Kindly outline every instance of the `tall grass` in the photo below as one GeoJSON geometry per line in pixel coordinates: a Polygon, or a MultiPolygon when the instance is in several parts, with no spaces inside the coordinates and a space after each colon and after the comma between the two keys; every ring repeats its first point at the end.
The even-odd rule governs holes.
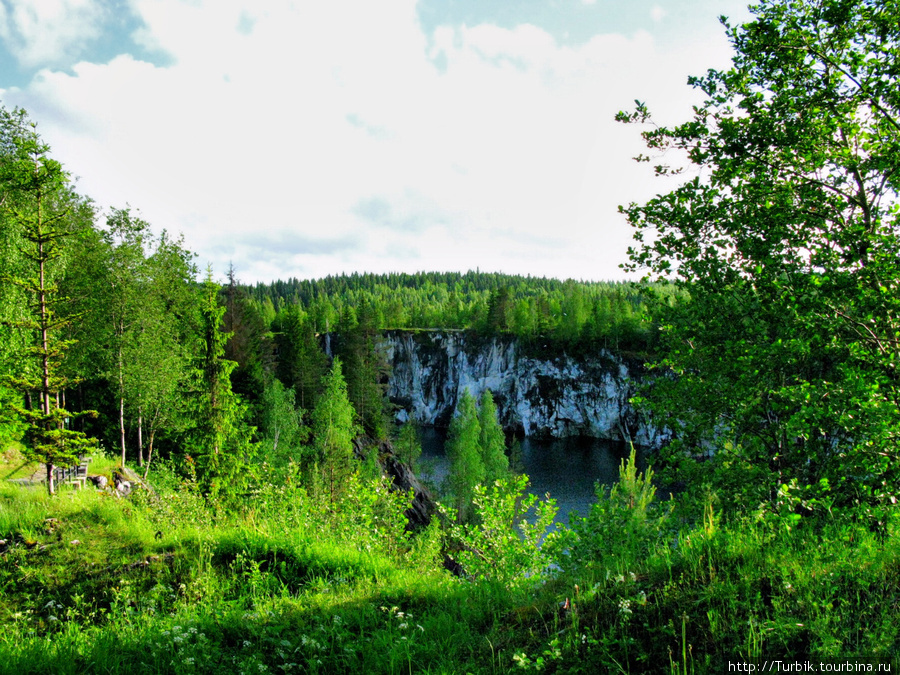
{"type": "Polygon", "coordinates": [[[596,510],[544,547],[557,563],[517,585],[486,567],[468,578],[455,578],[442,569],[442,532],[436,525],[414,536],[404,530],[404,496],[389,492],[383,483],[358,482],[343,501],[325,504],[301,488],[285,484],[260,486],[239,513],[211,506],[191,487],[161,466],[153,495],[139,491],[127,501],[89,490],[48,497],[40,489],[0,486],[0,609],[0,673],[430,673],[577,672],[682,673],[721,672],[729,657],[897,656],[900,651],[900,554],[894,514],[883,537],[848,516],[790,526],[764,514],[719,515],[709,498],[693,519],[674,518],[671,505],[658,505],[646,476],[631,471],[618,489],[599,493],[596,510]]]}

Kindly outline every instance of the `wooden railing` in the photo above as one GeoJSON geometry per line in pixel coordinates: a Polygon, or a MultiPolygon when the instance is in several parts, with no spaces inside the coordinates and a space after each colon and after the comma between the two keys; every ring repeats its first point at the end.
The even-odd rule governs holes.
{"type": "Polygon", "coordinates": [[[55,485],[70,485],[77,489],[83,487],[86,481],[88,466],[91,460],[91,456],[85,457],[79,456],[78,463],[63,467],[53,467],[52,472],[53,480],[55,485]]]}

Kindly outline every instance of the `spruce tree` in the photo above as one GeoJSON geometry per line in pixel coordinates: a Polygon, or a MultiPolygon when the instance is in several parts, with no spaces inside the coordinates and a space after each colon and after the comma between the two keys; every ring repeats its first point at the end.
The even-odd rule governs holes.
{"type": "Polygon", "coordinates": [[[64,256],[66,240],[76,234],[69,226],[70,211],[67,205],[71,199],[66,176],[60,164],[48,156],[49,149],[39,138],[33,128],[27,130],[24,114],[4,116],[4,140],[8,143],[0,164],[0,182],[4,191],[0,200],[4,212],[20,229],[20,252],[25,262],[23,274],[6,276],[4,280],[21,289],[27,298],[28,310],[23,317],[7,322],[25,335],[33,366],[16,377],[8,376],[6,382],[24,394],[37,393],[38,408],[13,403],[12,407],[27,423],[25,454],[27,459],[45,464],[49,494],[54,494],[53,466],[73,464],[79,455],[95,445],[95,440],[69,428],[69,422],[75,415],[61,406],[61,392],[76,382],[63,372],[62,362],[72,342],[63,339],[61,334],[75,317],[65,315],[63,310],[68,300],[61,292],[56,282],[59,263],[64,256]]]}
{"type": "Polygon", "coordinates": [[[480,447],[481,430],[475,400],[467,388],[465,389],[458,403],[456,416],[452,420],[448,431],[447,454],[450,461],[450,473],[448,477],[449,486],[458,515],[458,520],[463,523],[468,517],[475,486],[483,482],[486,474],[480,447]]]}
{"type": "Polygon", "coordinates": [[[312,414],[313,442],[318,455],[319,471],[331,503],[342,493],[354,469],[353,440],[356,434],[356,427],[354,423],[355,414],[347,393],[347,384],[344,378],[340,359],[336,358],[329,373],[323,379],[323,391],[312,414]]]}
{"type": "Polygon", "coordinates": [[[480,447],[482,460],[485,468],[485,480],[490,484],[499,479],[507,477],[509,473],[509,462],[505,452],[505,437],[501,426],[499,422],[497,410],[490,390],[485,389],[481,399],[479,415],[480,431],[480,447]]]}
{"type": "Polygon", "coordinates": [[[249,461],[257,449],[251,441],[254,429],[245,422],[247,408],[232,390],[230,376],[237,364],[224,358],[225,348],[229,335],[221,330],[222,318],[226,309],[218,304],[218,285],[212,280],[212,273],[209,269],[201,291],[200,302],[200,337],[195,375],[194,428],[189,435],[188,448],[196,456],[197,476],[203,490],[211,498],[239,494],[249,482],[249,461]]]}

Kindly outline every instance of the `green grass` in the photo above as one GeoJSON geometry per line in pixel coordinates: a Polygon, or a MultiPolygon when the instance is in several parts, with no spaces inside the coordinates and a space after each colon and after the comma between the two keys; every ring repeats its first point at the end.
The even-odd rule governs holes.
{"type": "Polygon", "coordinates": [[[722,519],[709,512],[693,526],[651,515],[636,533],[644,542],[590,541],[590,529],[582,530],[581,560],[559,560],[562,568],[511,588],[488,580],[478,582],[455,579],[441,568],[441,533],[433,529],[410,538],[404,531],[397,500],[364,483],[339,503],[322,505],[299,488],[263,485],[240,511],[216,510],[161,465],[155,481],[156,497],[140,491],[125,501],[93,490],[64,491],[51,499],[42,488],[0,485],[0,608],[0,673],[434,673],[577,672],[682,673],[722,672],[729,657],[898,656],[900,647],[900,544],[895,516],[883,539],[849,517],[786,528],[777,518],[742,516],[722,519]]]}

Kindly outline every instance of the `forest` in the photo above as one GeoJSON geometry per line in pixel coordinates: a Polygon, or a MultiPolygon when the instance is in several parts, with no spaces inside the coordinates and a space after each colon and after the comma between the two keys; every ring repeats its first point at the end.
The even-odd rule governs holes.
{"type": "Polygon", "coordinates": [[[705,99],[680,126],[659,126],[641,101],[616,119],[643,136],[657,176],[682,175],[680,186],[645,203],[619,207],[635,233],[624,270],[645,275],[641,283],[567,281],[478,271],[359,274],[242,285],[238,270],[199,270],[180,236],[156,229],[132,207],[103,209],[79,192],[24,110],[0,108],[0,503],[0,673],[415,672],[727,672],[774,659],[868,669],[900,666],[900,543],[897,498],[900,481],[900,234],[897,180],[900,157],[900,10],[882,0],[761,0],[745,26],[724,25],[736,53],[731,68],[690,79],[705,99]],[[377,336],[394,329],[458,331],[520,342],[527,352],[591,355],[607,349],[645,363],[646,376],[632,402],[668,431],[666,444],[622,456],[618,483],[598,486],[591,511],[554,526],[555,501],[530,493],[490,396],[462,395],[447,434],[450,474],[441,485],[424,485],[415,477],[421,446],[415,425],[394,425],[377,336]],[[84,463],[108,488],[56,484],[54,468],[84,463]]]}

